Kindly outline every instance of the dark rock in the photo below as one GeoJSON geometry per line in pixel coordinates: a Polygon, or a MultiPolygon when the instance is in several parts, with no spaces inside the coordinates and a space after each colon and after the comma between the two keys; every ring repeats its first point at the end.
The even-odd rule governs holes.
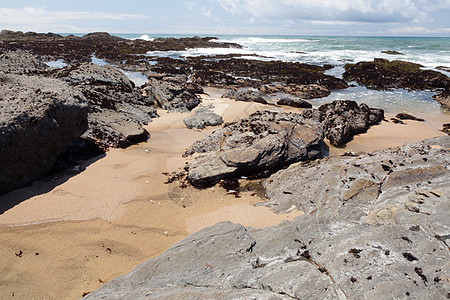
{"type": "Polygon", "coordinates": [[[152,77],[149,81],[149,88],[148,90],[150,98],[154,100],[160,107],[171,112],[189,112],[200,104],[200,98],[195,94],[203,91],[202,89],[194,85],[186,83],[186,77],[182,76],[173,77],[167,76],[160,80],[152,77]]]}
{"type": "Polygon", "coordinates": [[[450,72],[450,67],[442,66],[437,66],[436,69],[448,72],[450,72]]]}
{"type": "Polygon", "coordinates": [[[304,100],[296,98],[282,98],[276,103],[279,105],[286,105],[299,108],[312,108],[312,104],[304,100]]]}
{"type": "Polygon", "coordinates": [[[405,54],[397,51],[387,50],[389,51],[381,51],[381,53],[392,55],[403,55],[405,54]]]}
{"type": "Polygon", "coordinates": [[[406,124],[404,122],[396,118],[391,118],[391,121],[395,124],[406,124]]]}
{"type": "Polygon", "coordinates": [[[68,146],[85,132],[88,126],[88,104],[82,93],[62,81],[53,79],[34,76],[0,74],[0,161],[0,194],[25,185],[46,175],[53,165],[58,155],[65,151],[68,146]]]}
{"type": "Polygon", "coordinates": [[[239,122],[227,125],[207,136],[193,145],[187,150],[185,155],[190,155],[194,153],[210,153],[207,155],[198,157],[188,168],[188,178],[194,186],[206,186],[214,184],[222,179],[233,178],[255,174],[268,170],[276,170],[298,161],[317,158],[321,154],[322,146],[322,128],[320,124],[314,121],[305,119],[298,114],[263,111],[255,113],[239,122]]]}
{"type": "Polygon", "coordinates": [[[436,237],[448,236],[450,204],[446,201],[450,189],[448,172],[434,172],[440,168],[449,168],[448,153],[450,137],[441,137],[417,144],[357,157],[335,157],[295,166],[274,174],[266,183],[270,204],[275,211],[287,211],[294,205],[307,213],[291,221],[285,221],[275,226],[262,229],[246,228],[240,225],[224,222],[202,230],[177,243],[164,253],[138,266],[128,274],[120,276],[88,295],[87,299],[113,298],[118,296],[122,299],[191,298],[208,298],[239,299],[243,298],[306,299],[404,299],[406,294],[418,299],[447,299],[449,262],[448,241],[436,237]],[[387,185],[392,175],[412,167],[420,172],[417,176],[387,185]],[[420,213],[410,211],[404,207],[404,202],[423,199],[420,213]],[[392,160],[394,171],[387,177],[380,165],[392,160]],[[417,188],[405,189],[405,184],[426,183],[430,179],[432,183],[424,189],[417,188]],[[446,149],[432,149],[430,145],[439,145],[446,149]],[[410,164],[402,168],[401,162],[410,164]],[[413,243],[404,241],[407,236],[413,243]],[[427,157],[429,162],[424,162],[423,157],[427,157]]]}
{"type": "Polygon", "coordinates": [[[342,145],[351,140],[353,136],[365,132],[372,125],[376,124],[384,119],[384,112],[382,109],[370,108],[364,103],[359,105],[354,101],[346,100],[336,100],[331,103],[320,106],[319,111],[322,113],[321,117],[325,135],[329,140],[331,144],[337,146],[342,145]]]}
{"type": "Polygon", "coordinates": [[[237,100],[241,101],[254,102],[265,104],[267,104],[266,100],[262,98],[262,94],[256,89],[249,88],[245,88],[243,89],[229,89],[224,93],[223,98],[228,98],[237,100]]]}
{"type": "Polygon", "coordinates": [[[442,105],[440,106],[448,110],[450,109],[450,89],[447,89],[441,93],[433,96],[434,99],[442,105]]]}
{"type": "Polygon", "coordinates": [[[35,56],[26,51],[20,50],[15,51],[6,52],[0,55],[0,72],[11,74],[35,75],[44,71],[47,67],[42,61],[35,56]]]}
{"type": "Polygon", "coordinates": [[[442,125],[444,126],[443,127],[442,131],[448,134],[449,136],[450,134],[450,123],[446,123],[442,125]]]}
{"type": "Polygon", "coordinates": [[[190,117],[183,120],[184,124],[190,129],[194,128],[201,129],[205,128],[207,126],[217,126],[223,124],[223,120],[221,116],[213,112],[212,110],[214,107],[212,104],[207,106],[202,106],[198,108],[195,112],[193,117],[190,117]]]}
{"type": "Polygon", "coordinates": [[[400,113],[396,115],[396,118],[402,120],[411,120],[423,122],[425,121],[424,119],[415,117],[415,116],[405,113],[400,113]]]}
{"type": "Polygon", "coordinates": [[[450,79],[445,75],[438,71],[426,70],[422,70],[421,65],[409,62],[397,60],[391,61],[383,59],[374,59],[374,62],[359,62],[355,64],[346,64],[343,76],[345,80],[355,80],[360,84],[368,87],[386,89],[397,88],[401,88],[413,90],[427,90],[450,89],[450,79]]]}
{"type": "Polygon", "coordinates": [[[278,84],[274,85],[265,85],[260,88],[261,92],[270,94],[275,93],[284,93],[296,96],[303,99],[308,99],[321,98],[330,95],[330,91],[326,88],[322,86],[317,84],[299,85],[281,85],[278,84]]]}

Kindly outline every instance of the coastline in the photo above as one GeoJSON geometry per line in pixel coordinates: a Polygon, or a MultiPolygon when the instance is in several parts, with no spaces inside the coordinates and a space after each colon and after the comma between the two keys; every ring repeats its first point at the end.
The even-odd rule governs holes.
{"type": "MultiPolygon", "coordinates": [[[[129,271],[141,262],[161,253],[177,241],[196,231],[224,220],[228,220],[257,228],[272,226],[284,220],[290,220],[303,213],[295,210],[289,214],[278,216],[265,207],[253,205],[265,200],[250,192],[242,192],[240,199],[228,194],[220,187],[198,190],[192,187],[180,189],[177,182],[166,184],[167,176],[161,173],[182,170],[186,160],[180,156],[189,145],[215,129],[188,130],[181,121],[192,113],[169,113],[159,110],[160,118],[154,120],[145,128],[152,134],[149,141],[124,149],[114,149],[108,152],[104,158],[88,163],[84,171],[68,178],[59,178],[54,181],[42,181],[11,193],[1,198],[25,197],[31,192],[36,195],[0,215],[0,248],[2,252],[2,271],[5,275],[1,282],[0,298],[5,299],[12,297],[31,298],[37,295],[41,298],[63,298],[75,299],[99,287],[112,278],[129,271]],[[46,278],[42,278],[42,272],[48,274],[46,278]]],[[[330,147],[330,155],[339,155],[346,151],[369,152],[446,134],[440,132],[442,121],[449,118],[448,111],[438,115],[418,114],[427,122],[405,121],[405,126],[384,122],[370,128],[368,132],[357,136],[343,148],[330,147]]],[[[262,108],[274,110],[301,111],[290,107],[278,107],[219,98],[219,92],[214,89],[205,89],[212,97],[203,96],[203,105],[214,104],[216,113],[221,114],[227,123],[248,115],[262,108]]],[[[393,115],[387,114],[385,119],[390,119],[393,115]]]]}

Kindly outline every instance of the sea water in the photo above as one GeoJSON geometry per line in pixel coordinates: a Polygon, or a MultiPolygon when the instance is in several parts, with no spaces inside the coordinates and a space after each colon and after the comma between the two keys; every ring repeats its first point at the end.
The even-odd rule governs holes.
{"type": "MultiPolygon", "coordinates": [[[[217,35],[217,42],[227,42],[241,44],[244,49],[212,48],[186,49],[185,51],[159,51],[149,52],[148,56],[161,56],[177,58],[224,54],[240,54],[245,59],[277,60],[322,65],[328,64],[335,66],[325,74],[341,77],[346,63],[355,63],[361,61],[371,61],[375,58],[383,58],[391,60],[403,60],[421,64],[424,69],[436,70],[450,77],[450,72],[435,69],[440,66],[450,67],[450,38],[437,37],[385,37],[299,36],[257,36],[217,35]],[[395,55],[383,53],[381,51],[396,51],[400,53],[395,55]]],[[[364,102],[370,106],[379,107],[391,112],[412,112],[437,113],[441,112],[440,105],[432,97],[435,93],[428,91],[408,91],[401,89],[387,91],[373,90],[357,85],[344,90],[333,91],[330,96],[322,99],[310,100],[315,106],[338,99],[354,100],[360,103],[364,102]]],[[[156,38],[178,37],[187,37],[183,35],[122,34],[121,34],[117,35],[129,39],[137,39],[152,40],[156,38]]]]}

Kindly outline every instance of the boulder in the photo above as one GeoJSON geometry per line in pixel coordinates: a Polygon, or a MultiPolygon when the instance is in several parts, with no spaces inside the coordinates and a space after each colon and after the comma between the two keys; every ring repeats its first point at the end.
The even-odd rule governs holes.
{"type": "Polygon", "coordinates": [[[148,90],[150,98],[158,104],[162,108],[170,112],[189,112],[200,104],[200,100],[196,93],[200,93],[203,91],[197,87],[186,83],[187,78],[180,76],[176,77],[168,76],[162,79],[150,78],[149,83],[149,88],[148,90]]]}
{"type": "Polygon", "coordinates": [[[88,107],[87,100],[80,91],[59,80],[34,76],[0,74],[0,132],[0,194],[25,185],[46,175],[53,165],[57,156],[63,152],[71,143],[82,135],[88,127],[88,107]]]}
{"type": "Polygon", "coordinates": [[[191,155],[195,153],[209,153],[196,159],[188,166],[188,178],[194,186],[206,186],[214,184],[222,179],[253,175],[266,171],[273,171],[298,161],[317,158],[321,155],[323,130],[320,123],[305,119],[298,114],[288,113],[279,113],[267,111],[259,111],[236,123],[228,124],[197,142],[186,151],[185,156],[191,155]]]}
{"type": "Polygon", "coordinates": [[[10,51],[4,53],[0,55],[0,72],[12,74],[34,75],[42,72],[48,67],[39,59],[35,56],[26,51],[20,50],[10,51]]]}
{"type": "Polygon", "coordinates": [[[384,112],[382,109],[374,108],[370,108],[365,104],[363,103],[359,105],[354,101],[348,100],[336,100],[331,103],[320,106],[318,112],[314,112],[313,110],[305,110],[302,115],[306,118],[311,118],[317,121],[320,120],[323,125],[325,136],[333,146],[339,146],[344,144],[351,140],[353,136],[367,131],[370,126],[381,122],[384,118],[384,112]]]}
{"type": "Polygon", "coordinates": [[[299,108],[312,108],[312,104],[302,99],[296,98],[286,98],[288,97],[280,99],[277,103],[279,105],[286,105],[299,108]]]}
{"type": "Polygon", "coordinates": [[[396,115],[396,118],[402,120],[412,120],[422,122],[426,121],[425,120],[421,118],[419,118],[407,113],[400,113],[396,115]]]}
{"type": "Polygon", "coordinates": [[[420,143],[358,157],[334,157],[292,167],[274,174],[267,182],[269,204],[277,211],[285,211],[294,204],[307,213],[291,221],[285,221],[275,226],[262,229],[246,228],[240,225],[224,222],[202,230],[177,243],[161,255],[143,263],[127,274],[120,276],[88,295],[85,299],[155,299],[163,297],[193,299],[346,299],[447,299],[449,289],[450,255],[448,250],[450,222],[449,177],[443,170],[450,167],[448,157],[450,137],[442,137],[420,143]]]}
{"type": "Polygon", "coordinates": [[[201,129],[205,128],[207,126],[217,126],[223,124],[223,120],[221,116],[213,112],[214,107],[212,104],[207,106],[201,106],[197,109],[192,117],[187,118],[183,120],[184,124],[190,129],[194,128],[201,129]]]}
{"type": "Polygon", "coordinates": [[[226,98],[249,102],[255,102],[265,104],[267,104],[267,100],[263,99],[262,95],[257,89],[249,88],[245,88],[241,89],[228,89],[221,98],[226,98]]]}

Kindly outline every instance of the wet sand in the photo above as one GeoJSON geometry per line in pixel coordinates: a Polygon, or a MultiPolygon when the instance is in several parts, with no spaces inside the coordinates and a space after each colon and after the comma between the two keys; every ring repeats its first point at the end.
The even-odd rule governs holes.
{"type": "MultiPolygon", "coordinates": [[[[161,117],[146,127],[151,134],[150,141],[122,150],[110,150],[104,158],[86,164],[84,172],[74,175],[63,175],[35,183],[31,186],[0,197],[0,201],[15,201],[19,199],[27,199],[0,215],[0,299],[76,299],[100,286],[118,275],[128,272],[138,264],[165,251],[171,245],[189,234],[221,221],[227,220],[258,228],[274,225],[283,220],[290,220],[303,213],[298,211],[279,215],[273,213],[267,208],[253,205],[265,200],[253,192],[242,192],[240,199],[228,194],[220,187],[198,190],[191,187],[185,189],[179,188],[179,182],[164,184],[168,177],[164,172],[176,172],[182,170],[187,160],[180,156],[192,143],[215,129],[197,130],[188,130],[181,121],[190,114],[169,113],[158,111],[161,117]]],[[[330,155],[337,155],[346,151],[372,151],[400,145],[444,134],[439,131],[444,123],[450,121],[449,113],[435,116],[417,115],[426,119],[425,123],[406,121],[406,126],[385,122],[370,129],[367,133],[358,136],[344,148],[330,147],[330,155]]],[[[225,122],[235,121],[260,109],[299,111],[291,108],[269,107],[255,103],[238,102],[219,98],[220,92],[213,89],[206,89],[213,98],[205,97],[203,105],[213,104],[217,113],[222,114],[225,122]]]]}

